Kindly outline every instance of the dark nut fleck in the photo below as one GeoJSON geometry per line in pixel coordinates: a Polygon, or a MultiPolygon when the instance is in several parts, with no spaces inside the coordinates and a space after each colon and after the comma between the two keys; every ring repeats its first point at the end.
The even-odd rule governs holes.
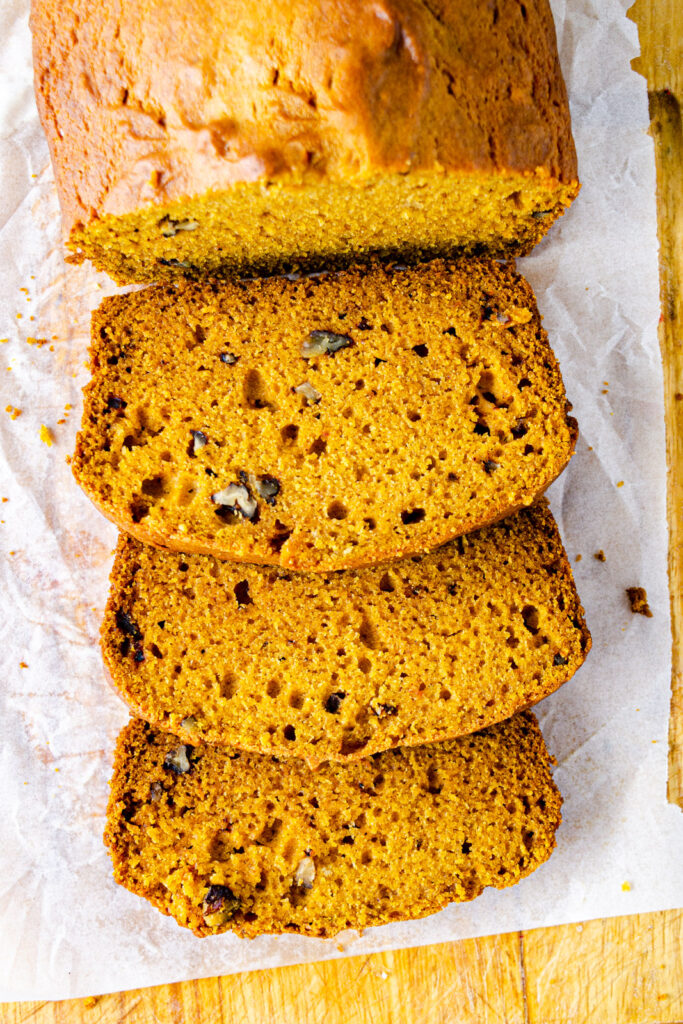
{"type": "Polygon", "coordinates": [[[138,626],[127,612],[117,609],[115,617],[117,626],[125,635],[129,636],[134,640],[141,640],[142,634],[138,626]]]}
{"type": "Polygon", "coordinates": [[[553,666],[564,666],[568,664],[568,659],[564,657],[559,653],[556,653],[553,660],[553,666]]]}
{"type": "Polygon", "coordinates": [[[197,430],[191,430],[190,433],[192,439],[190,445],[190,454],[193,455],[207,445],[208,441],[207,435],[203,431],[197,430]]]}
{"type": "Polygon", "coordinates": [[[189,759],[192,749],[189,745],[182,744],[168,752],[164,760],[164,768],[178,774],[185,774],[191,770],[191,764],[189,759]]]}
{"type": "Polygon", "coordinates": [[[398,708],[396,705],[389,703],[379,703],[375,704],[370,704],[370,708],[375,715],[379,718],[394,716],[398,713],[398,708]]]}
{"type": "Polygon", "coordinates": [[[167,216],[161,220],[159,224],[163,237],[173,237],[180,231],[193,231],[199,226],[198,222],[189,219],[183,220],[175,220],[167,216]]]}
{"type": "Polygon", "coordinates": [[[150,787],[150,794],[149,794],[151,802],[158,802],[161,798],[163,794],[163,788],[160,783],[154,782],[150,787]]]}
{"type": "Polygon", "coordinates": [[[119,397],[114,395],[110,395],[108,399],[107,406],[107,410],[120,410],[125,409],[127,405],[126,401],[119,397]]]}
{"type": "Polygon", "coordinates": [[[295,393],[302,395],[310,405],[319,403],[322,397],[321,393],[308,381],[305,381],[294,388],[295,393]]]}
{"type": "Polygon", "coordinates": [[[230,483],[227,487],[211,494],[211,502],[230,510],[236,514],[241,514],[243,518],[253,521],[257,519],[258,507],[257,501],[252,496],[247,486],[242,483],[230,483]]]}
{"type": "Polygon", "coordinates": [[[260,478],[249,479],[259,496],[269,505],[274,506],[276,502],[276,498],[279,493],[281,488],[278,480],[270,475],[267,475],[260,478]]]}
{"type": "Polygon", "coordinates": [[[174,268],[178,268],[187,269],[191,268],[191,264],[185,261],[181,261],[177,259],[162,259],[158,260],[162,265],[174,268]]]}
{"type": "Polygon", "coordinates": [[[325,704],[325,710],[331,714],[337,714],[340,709],[342,700],[344,699],[346,695],[345,691],[340,691],[332,692],[328,697],[325,704]]]}
{"type": "Polygon", "coordinates": [[[239,360],[239,356],[236,355],[231,352],[228,351],[220,353],[219,357],[220,361],[228,365],[233,365],[239,360]]]}
{"type": "Polygon", "coordinates": [[[294,876],[294,880],[295,884],[306,890],[310,890],[312,888],[316,873],[315,865],[313,860],[310,856],[306,856],[298,863],[294,876]]]}
{"type": "Polygon", "coordinates": [[[305,358],[311,358],[325,354],[333,354],[338,351],[353,344],[353,340],[348,335],[340,334],[325,330],[315,330],[310,332],[309,336],[303,343],[301,349],[301,355],[305,358]]]}
{"type": "Polygon", "coordinates": [[[224,924],[233,917],[240,907],[240,901],[228,886],[220,885],[211,885],[206,894],[202,906],[202,913],[206,924],[213,927],[224,924]]]}
{"type": "Polygon", "coordinates": [[[500,468],[500,464],[498,462],[491,460],[486,460],[483,464],[484,469],[486,473],[490,475],[496,471],[500,468]]]}
{"type": "Polygon", "coordinates": [[[527,434],[528,429],[524,421],[520,419],[517,423],[511,430],[512,437],[515,439],[519,439],[527,434]]]}
{"type": "Polygon", "coordinates": [[[539,220],[543,219],[552,213],[552,210],[538,210],[536,211],[532,211],[532,218],[539,220]]]}

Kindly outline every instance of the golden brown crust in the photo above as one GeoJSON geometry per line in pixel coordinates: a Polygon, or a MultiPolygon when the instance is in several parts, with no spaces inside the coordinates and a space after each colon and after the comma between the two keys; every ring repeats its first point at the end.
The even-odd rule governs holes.
{"type": "Polygon", "coordinates": [[[77,481],[105,515],[141,541],[175,550],[309,571],[354,568],[421,553],[533,503],[564,468],[576,444],[576,422],[570,417],[560,374],[528,284],[509,267],[487,260],[437,261],[401,271],[380,266],[294,281],[276,278],[237,283],[215,282],[151,289],[107,300],[93,318],[92,381],[86,388],[83,422],[72,464],[77,481]],[[261,501],[251,518],[217,509],[226,488],[243,480],[250,492],[264,479],[277,480],[276,497],[261,501]],[[301,350],[320,329],[343,341],[341,350],[309,359],[301,350]],[[196,454],[191,439],[199,430],[203,448],[196,454]],[[300,395],[301,386],[314,387],[310,398],[300,395]]]}
{"type": "Polygon", "coordinates": [[[432,169],[540,174],[568,183],[576,180],[576,158],[571,136],[566,92],[558,63],[551,11],[546,0],[504,0],[491,9],[474,0],[429,3],[418,0],[386,0],[369,6],[357,0],[306,0],[293,5],[282,0],[269,4],[268,18],[255,17],[253,5],[243,0],[187,5],[186,0],[108,2],[33,0],[32,14],[36,91],[56,167],[67,230],[96,216],[131,213],[147,203],[161,203],[262,178],[361,177],[377,172],[432,169]]]}
{"type": "MultiPolygon", "coordinates": [[[[77,255],[91,257],[122,280],[149,280],[164,269],[158,256],[146,267],[133,237],[124,253],[117,243],[115,218],[135,218],[145,209],[182,220],[199,215],[199,206],[184,215],[180,205],[192,197],[207,197],[206,215],[212,198],[244,188],[243,205],[256,204],[262,188],[303,190],[324,183],[364,191],[393,176],[442,178],[475,175],[478,180],[459,179],[457,187],[472,192],[472,212],[487,193],[487,181],[510,179],[508,191],[517,195],[527,177],[546,193],[543,206],[526,211],[527,228],[516,251],[541,237],[579,190],[566,91],[559,66],[552,17],[547,0],[501,0],[491,7],[476,0],[334,0],[268,3],[268,18],[260,17],[246,0],[188,4],[186,0],[107,0],[101,5],[85,0],[33,0],[32,17],[36,96],[56,172],[66,238],[77,255]]],[[[130,221],[121,231],[147,241],[148,223],[130,221]]],[[[428,235],[416,220],[413,233],[422,252],[429,252],[428,235]]],[[[501,238],[479,237],[486,248],[501,251],[501,238]]],[[[174,244],[166,249],[166,267],[178,257],[174,244]]],[[[303,198],[306,206],[319,204],[313,192],[303,198]]],[[[295,259],[306,253],[291,240],[295,259]]],[[[239,247],[225,259],[240,261],[239,247]]],[[[441,240],[436,255],[448,252],[441,240]]]]}
{"type": "Polygon", "coordinates": [[[198,741],[284,757],[302,757],[312,768],[327,760],[347,763],[389,748],[442,741],[487,727],[544,698],[574,675],[590,648],[590,636],[559,534],[546,502],[538,506],[424,557],[377,568],[327,575],[293,574],[223,563],[204,556],[170,555],[123,536],[119,540],[102,632],[102,652],[113,683],[134,714],[190,743],[198,741]]]}
{"type": "Polygon", "coordinates": [[[117,745],[105,836],[114,864],[114,879],[199,936],[231,930],[244,937],[287,932],[328,937],[347,927],[361,928],[431,914],[451,902],[473,899],[487,886],[502,888],[517,882],[546,860],[555,846],[554,834],[561,820],[561,799],[548,770],[549,756],[533,714],[523,713],[502,724],[453,742],[388,752],[352,765],[326,765],[313,775],[300,763],[199,747],[190,748],[140,722],[132,722],[122,731],[117,745]]]}

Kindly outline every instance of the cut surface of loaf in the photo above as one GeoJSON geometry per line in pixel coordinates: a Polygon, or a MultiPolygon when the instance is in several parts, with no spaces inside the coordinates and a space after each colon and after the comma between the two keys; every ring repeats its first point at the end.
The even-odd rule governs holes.
{"type": "Polygon", "coordinates": [[[590,638],[565,552],[546,502],[451,543],[430,554],[380,567],[323,575],[239,565],[200,555],[184,555],[156,549],[122,535],[119,543],[102,631],[103,658],[114,684],[135,714],[189,742],[203,742],[305,760],[313,767],[323,761],[356,760],[386,749],[444,740],[481,729],[537,702],[574,675],[590,647],[590,638]]]}
{"type": "Polygon", "coordinates": [[[486,887],[505,888],[532,872],[552,854],[562,801],[550,774],[548,752],[533,714],[526,712],[490,729],[447,743],[393,751],[350,765],[326,765],[313,774],[302,763],[186,744],[139,721],[130,722],[118,739],[104,841],[112,854],[115,880],[200,936],[231,930],[244,937],[287,932],[329,937],[343,930],[426,916],[453,902],[473,899],[486,887]]]}
{"type": "Polygon", "coordinates": [[[267,17],[249,0],[147,1],[34,0],[31,17],[37,102],[53,159],[67,243],[76,259],[89,258],[121,282],[155,280],[180,273],[263,271],[372,253],[422,256],[450,254],[455,248],[504,254],[527,252],[578,194],[577,170],[566,92],[559,65],[552,15],[547,0],[500,0],[493,5],[474,0],[384,0],[370,5],[359,0],[272,0],[267,17]]]}
{"type": "Polygon", "coordinates": [[[151,544],[228,559],[317,571],[356,567],[425,551],[532,503],[564,468],[574,449],[577,423],[569,416],[563,384],[529,285],[509,267],[490,260],[435,261],[417,268],[356,270],[295,280],[276,278],[157,287],[107,299],[92,318],[92,380],[84,390],[85,406],[72,467],[77,480],[101,511],[134,537],[151,544]]]}

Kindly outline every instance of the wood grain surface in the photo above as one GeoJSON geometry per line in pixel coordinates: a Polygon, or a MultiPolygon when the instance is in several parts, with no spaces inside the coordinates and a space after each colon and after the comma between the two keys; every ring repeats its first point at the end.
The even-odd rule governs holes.
{"type": "Polygon", "coordinates": [[[683,0],[639,0],[632,12],[639,25],[643,55],[634,66],[647,77],[652,134],[654,139],[657,165],[661,303],[660,340],[664,369],[667,436],[667,458],[669,470],[668,511],[670,534],[669,569],[673,639],[672,698],[669,737],[669,799],[683,809],[683,140],[682,117],[683,91],[683,0]]]}
{"type": "MultiPolygon", "coordinates": [[[[531,931],[330,962],[255,972],[103,996],[94,999],[0,1005],[0,1024],[267,1024],[683,1024],[683,909],[531,931]]],[[[683,0],[638,0],[631,12],[640,27],[642,56],[634,66],[648,78],[651,120],[657,160],[662,304],[660,339],[665,371],[669,495],[671,599],[674,629],[674,668],[670,741],[669,798],[683,808],[683,145],[681,118],[683,98],[683,0]]]]}

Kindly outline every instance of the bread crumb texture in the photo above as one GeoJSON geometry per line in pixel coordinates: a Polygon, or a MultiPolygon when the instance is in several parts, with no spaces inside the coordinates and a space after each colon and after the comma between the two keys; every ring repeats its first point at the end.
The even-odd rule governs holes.
{"type": "Polygon", "coordinates": [[[200,741],[308,760],[310,764],[358,759],[388,748],[443,740],[478,730],[540,700],[572,676],[590,649],[590,636],[561,541],[546,503],[449,544],[432,554],[379,567],[322,575],[236,565],[200,555],[189,556],[156,549],[121,536],[101,635],[105,663],[118,690],[137,715],[189,742],[200,741]]]}
{"type": "Polygon", "coordinates": [[[302,763],[186,744],[139,721],[132,721],[119,736],[104,839],[111,851],[116,880],[201,937],[229,930],[246,937],[286,932],[329,937],[346,928],[359,928],[428,915],[453,902],[474,899],[487,886],[504,889],[530,873],[552,854],[562,801],[550,775],[548,754],[534,716],[528,711],[490,729],[449,743],[392,751],[349,765],[325,765],[312,774],[302,763]]]}
{"type": "Polygon", "coordinates": [[[646,589],[642,587],[628,587],[626,591],[629,601],[632,613],[636,614],[640,614],[648,618],[653,617],[648,602],[646,589]]]}
{"type": "Polygon", "coordinates": [[[228,559],[315,571],[356,567],[423,552],[533,502],[565,467],[576,443],[576,422],[570,417],[562,380],[528,284],[508,267],[488,259],[453,262],[435,261],[420,268],[357,270],[291,281],[284,278],[160,287],[106,299],[93,318],[92,381],[86,386],[83,420],[72,465],[77,480],[101,511],[127,532],[148,543],[228,559]]]}
{"type": "Polygon", "coordinates": [[[67,242],[75,260],[90,259],[121,282],[219,271],[260,272],[375,254],[421,257],[485,250],[497,254],[528,252],[579,192],[566,91],[559,64],[552,16],[547,0],[501,0],[493,6],[474,0],[386,0],[368,5],[357,0],[274,0],[262,18],[246,0],[194,4],[190,20],[183,0],[94,4],[87,0],[35,0],[31,16],[37,101],[55,169],[67,242]]]}

